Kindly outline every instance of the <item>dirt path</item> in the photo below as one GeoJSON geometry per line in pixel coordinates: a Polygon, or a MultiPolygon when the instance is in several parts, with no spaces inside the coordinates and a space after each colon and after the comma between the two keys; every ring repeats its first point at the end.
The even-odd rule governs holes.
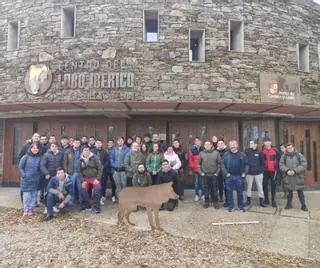
{"type": "Polygon", "coordinates": [[[41,214],[28,219],[22,219],[20,210],[0,209],[0,240],[1,244],[0,253],[0,267],[113,267],[236,267],[320,267],[320,263],[313,262],[309,260],[255,251],[214,243],[199,241],[170,235],[165,233],[155,232],[138,231],[128,227],[118,227],[95,223],[85,219],[85,214],[83,219],[74,218],[68,215],[61,216],[48,223],[41,222],[41,214]]]}

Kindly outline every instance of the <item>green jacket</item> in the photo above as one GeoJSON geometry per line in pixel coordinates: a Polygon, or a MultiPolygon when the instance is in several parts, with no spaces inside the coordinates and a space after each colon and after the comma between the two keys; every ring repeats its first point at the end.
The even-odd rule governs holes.
{"type": "Polygon", "coordinates": [[[152,171],[160,172],[162,167],[161,168],[162,155],[158,152],[152,152],[147,158],[146,163],[146,167],[149,173],[150,172],[154,172],[152,171]]]}
{"type": "Polygon", "coordinates": [[[133,180],[132,182],[134,187],[144,187],[151,186],[152,184],[152,180],[150,174],[147,172],[141,174],[138,172],[136,172],[133,176],[133,180]]]}
{"type": "Polygon", "coordinates": [[[139,152],[132,152],[132,151],[126,155],[124,161],[126,176],[132,178],[134,174],[137,170],[137,168],[139,164],[143,164],[145,163],[145,159],[142,153],[138,151],[139,152]]]}

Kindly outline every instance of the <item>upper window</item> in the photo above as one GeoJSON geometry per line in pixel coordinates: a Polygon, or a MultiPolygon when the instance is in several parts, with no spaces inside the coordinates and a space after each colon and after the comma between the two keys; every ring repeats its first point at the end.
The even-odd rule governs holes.
{"type": "Polygon", "coordinates": [[[297,44],[297,48],[298,64],[298,70],[304,72],[309,72],[309,46],[304,44],[297,44]]]}
{"type": "Polygon", "coordinates": [[[193,61],[204,62],[205,60],[205,31],[201,30],[189,30],[189,61],[193,61]]]}
{"type": "Polygon", "coordinates": [[[241,21],[231,21],[233,20],[229,21],[229,50],[232,51],[243,52],[244,50],[244,41],[243,26],[243,22],[241,21]]]}
{"type": "Polygon", "coordinates": [[[159,41],[159,23],[158,10],[144,10],[144,41],[153,42],[159,41]]]}
{"type": "Polygon", "coordinates": [[[7,46],[8,50],[12,51],[13,50],[17,50],[19,46],[19,35],[20,27],[19,22],[10,22],[8,25],[8,42],[7,46]]]}
{"type": "Polygon", "coordinates": [[[62,12],[61,29],[61,37],[64,38],[71,38],[75,37],[75,33],[76,17],[75,7],[64,7],[66,8],[62,8],[62,12]]]}

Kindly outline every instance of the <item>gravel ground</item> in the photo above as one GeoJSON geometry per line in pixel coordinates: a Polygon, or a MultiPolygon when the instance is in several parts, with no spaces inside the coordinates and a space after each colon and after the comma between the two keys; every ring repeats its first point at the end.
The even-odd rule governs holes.
{"type": "Polygon", "coordinates": [[[122,227],[112,226],[90,221],[85,215],[81,218],[70,215],[62,215],[48,223],[41,222],[42,215],[38,214],[26,219],[22,219],[21,211],[1,208],[0,213],[0,246],[0,267],[107,267],[242,267],[320,267],[320,262],[292,257],[273,254],[221,244],[216,242],[208,242],[175,236],[161,232],[155,232],[135,230],[126,226],[122,227]]]}

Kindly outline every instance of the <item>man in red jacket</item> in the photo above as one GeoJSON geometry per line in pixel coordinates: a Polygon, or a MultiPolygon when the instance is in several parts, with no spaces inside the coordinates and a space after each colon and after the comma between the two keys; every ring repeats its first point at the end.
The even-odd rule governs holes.
{"type": "Polygon", "coordinates": [[[197,202],[200,198],[199,194],[200,186],[200,179],[202,182],[201,193],[203,196],[204,192],[204,184],[202,179],[198,171],[198,164],[199,154],[202,148],[201,147],[202,142],[201,141],[197,136],[194,140],[194,143],[188,153],[188,161],[189,167],[192,171],[194,180],[195,188],[195,196],[194,200],[197,202]]]}
{"type": "Polygon", "coordinates": [[[276,191],[276,178],[278,171],[278,165],[280,157],[280,154],[276,148],[272,146],[272,144],[271,139],[268,137],[264,139],[264,146],[263,150],[264,160],[264,164],[263,185],[264,196],[265,198],[264,203],[265,205],[269,205],[269,197],[268,190],[269,180],[271,183],[271,189],[272,207],[276,208],[277,206],[275,199],[276,191]]]}

